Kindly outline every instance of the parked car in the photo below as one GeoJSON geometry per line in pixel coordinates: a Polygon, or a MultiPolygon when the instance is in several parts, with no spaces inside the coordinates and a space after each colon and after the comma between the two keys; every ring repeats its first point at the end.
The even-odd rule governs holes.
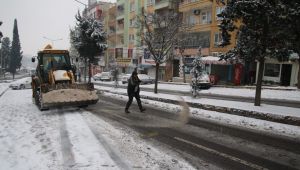
{"type": "Polygon", "coordinates": [[[121,78],[122,84],[123,84],[127,83],[129,78],[130,78],[131,74],[125,74],[121,76],[121,78]]]}
{"type": "Polygon", "coordinates": [[[103,73],[98,73],[93,76],[93,78],[96,82],[97,80],[104,81],[111,81],[112,78],[110,72],[101,72],[103,73]]]}
{"type": "Polygon", "coordinates": [[[31,77],[29,77],[24,80],[24,81],[16,83],[11,84],[8,86],[14,90],[27,89],[28,89],[32,88],[31,83],[32,79],[31,81],[31,77]]]}
{"type": "Polygon", "coordinates": [[[138,74],[139,79],[142,81],[141,84],[150,84],[154,83],[155,79],[152,77],[146,74],[138,74]]]}
{"type": "MultiPolygon", "coordinates": [[[[209,89],[211,86],[211,84],[209,76],[206,72],[202,72],[202,74],[198,77],[197,78],[197,89],[209,89]]],[[[192,87],[195,83],[196,85],[196,78],[192,78],[192,87]]]]}
{"type": "MultiPolygon", "coordinates": [[[[149,76],[146,74],[138,74],[139,79],[142,81],[141,84],[150,84],[154,83],[155,79],[153,77],[149,76]]],[[[127,83],[129,78],[130,78],[131,74],[124,74],[121,79],[122,83],[123,84],[127,83]]]]}
{"type": "Polygon", "coordinates": [[[102,73],[98,73],[93,76],[94,81],[100,80],[101,74],[102,73]]]}

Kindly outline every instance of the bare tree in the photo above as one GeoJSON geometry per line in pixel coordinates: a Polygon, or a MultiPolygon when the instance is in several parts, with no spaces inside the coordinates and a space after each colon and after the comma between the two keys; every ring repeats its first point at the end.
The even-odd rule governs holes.
{"type": "Polygon", "coordinates": [[[161,64],[165,63],[168,58],[173,52],[174,48],[178,42],[179,32],[178,30],[180,29],[182,25],[180,16],[177,12],[171,11],[167,11],[163,13],[150,13],[146,14],[143,10],[141,15],[137,17],[137,26],[139,29],[138,35],[140,36],[142,41],[141,45],[146,47],[155,63],[156,70],[155,79],[155,84],[154,93],[157,93],[157,87],[159,67],[161,64]]]}

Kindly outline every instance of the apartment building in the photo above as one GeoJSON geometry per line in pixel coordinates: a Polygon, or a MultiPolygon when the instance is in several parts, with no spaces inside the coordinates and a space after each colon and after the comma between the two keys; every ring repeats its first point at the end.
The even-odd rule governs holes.
{"type": "Polygon", "coordinates": [[[112,5],[108,10],[108,15],[106,16],[108,21],[107,37],[107,41],[108,47],[105,54],[108,61],[108,63],[107,65],[109,70],[112,66],[113,68],[116,64],[116,54],[117,36],[116,32],[117,30],[116,22],[117,12],[117,7],[115,3],[113,7],[112,5]]]}
{"type": "MultiPolygon", "coordinates": [[[[221,54],[226,52],[231,49],[235,46],[235,37],[233,36],[231,40],[231,45],[227,46],[224,48],[218,46],[221,41],[221,33],[218,26],[220,19],[217,15],[222,12],[225,8],[222,4],[218,4],[215,0],[181,0],[179,7],[179,12],[182,14],[183,22],[189,30],[184,35],[188,41],[183,42],[184,51],[183,53],[184,59],[179,63],[185,65],[184,72],[188,75],[192,67],[191,63],[196,56],[199,55],[198,47],[201,47],[201,54],[204,56],[217,56],[221,54]]],[[[224,82],[231,82],[234,76],[235,72],[234,67],[231,63],[225,62],[219,62],[215,59],[213,57],[209,57],[204,60],[206,64],[206,69],[208,73],[218,77],[218,79],[224,82]]],[[[183,70],[180,70],[180,76],[182,76],[183,70]]]]}
{"type": "Polygon", "coordinates": [[[137,35],[136,20],[137,15],[141,15],[142,5],[143,1],[139,0],[118,0],[116,6],[116,36],[115,59],[118,66],[122,73],[129,73],[138,66],[138,59],[143,55],[142,50],[140,46],[140,39],[137,35]]]}

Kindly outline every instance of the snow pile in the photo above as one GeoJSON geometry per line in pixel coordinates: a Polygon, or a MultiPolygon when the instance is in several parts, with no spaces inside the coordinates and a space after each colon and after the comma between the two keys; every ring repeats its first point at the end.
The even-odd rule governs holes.
{"type": "Polygon", "coordinates": [[[96,91],[90,91],[79,89],[58,89],[60,90],[55,90],[45,93],[43,93],[43,100],[45,104],[52,103],[58,103],[71,102],[90,101],[98,100],[98,95],[97,97],[96,91]]]}

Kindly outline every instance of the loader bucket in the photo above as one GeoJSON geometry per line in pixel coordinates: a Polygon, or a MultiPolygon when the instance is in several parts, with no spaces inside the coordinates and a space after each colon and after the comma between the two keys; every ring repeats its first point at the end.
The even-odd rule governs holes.
{"type": "Polygon", "coordinates": [[[98,95],[97,95],[95,89],[94,91],[92,86],[86,84],[76,85],[72,84],[74,85],[66,86],[50,86],[44,87],[44,91],[43,89],[41,95],[41,100],[43,107],[68,106],[83,106],[97,103],[99,99],[98,95]]]}
{"type": "Polygon", "coordinates": [[[99,100],[98,96],[96,93],[96,91],[90,91],[79,89],[58,89],[60,90],[56,90],[50,91],[46,93],[42,93],[42,102],[44,107],[63,106],[81,106],[85,105],[94,104],[99,100]]]}

